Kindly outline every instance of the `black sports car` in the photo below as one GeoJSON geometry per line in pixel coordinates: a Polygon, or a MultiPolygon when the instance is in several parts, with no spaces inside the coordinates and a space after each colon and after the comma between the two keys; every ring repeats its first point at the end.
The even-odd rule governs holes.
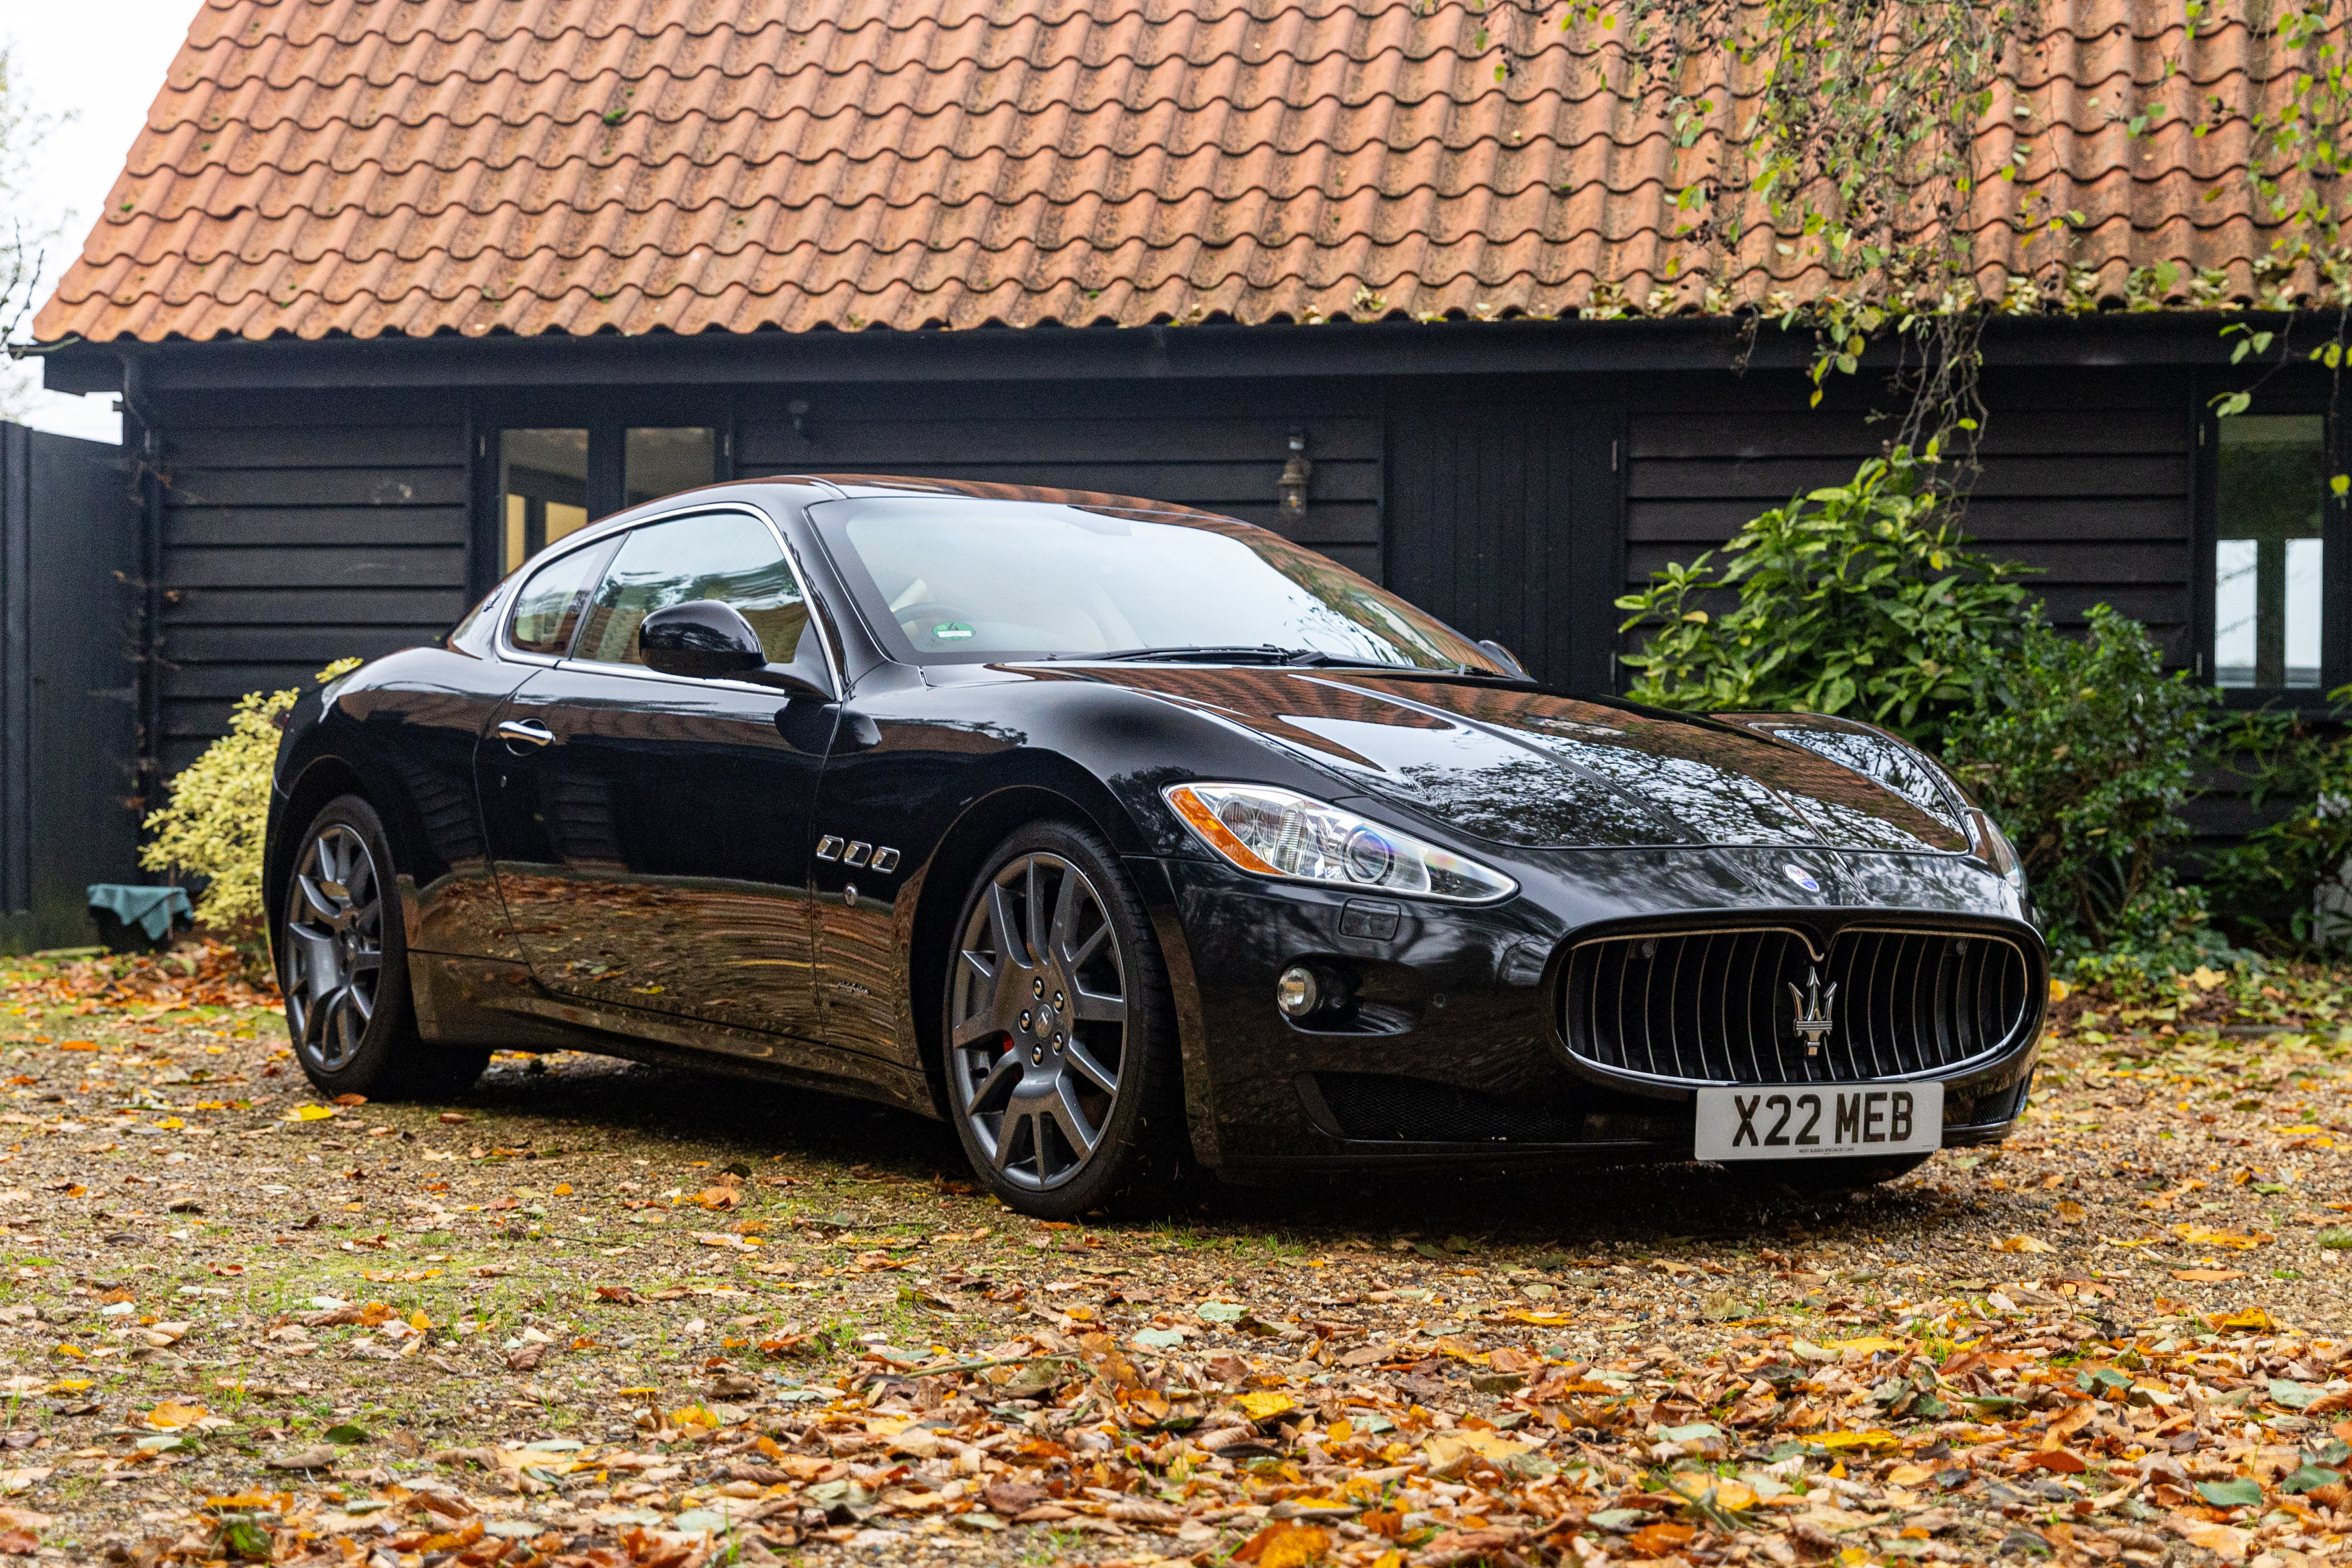
{"type": "Polygon", "coordinates": [[[1135,499],[845,476],[724,484],[627,511],[560,540],[495,591],[438,645],[381,658],[305,700],[287,724],[270,802],[267,889],[297,1055],[322,1092],[446,1094],[472,1080],[492,1048],[591,1050],[866,1097],[950,1121],[984,1182],[1014,1208],[1053,1217],[1149,1194],[1190,1163],[1244,1180],[1351,1164],[1722,1160],[1823,1185],[1884,1179],[1945,1146],[2000,1139],[2023,1108],[2047,992],[2046,961],[2011,847],[1934,761],[1872,727],[1809,715],[1693,716],[1539,689],[1499,646],[1477,643],[1328,560],[1244,522],[1135,499]]]}

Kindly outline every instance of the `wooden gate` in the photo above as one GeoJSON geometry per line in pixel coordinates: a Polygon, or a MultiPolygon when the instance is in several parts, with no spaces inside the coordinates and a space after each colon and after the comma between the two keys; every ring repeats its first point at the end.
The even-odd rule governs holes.
{"type": "Polygon", "coordinates": [[[84,944],[95,940],[85,907],[89,882],[147,880],[135,865],[141,785],[137,771],[135,673],[139,512],[121,448],[0,423],[0,949],[16,952],[84,944]]]}

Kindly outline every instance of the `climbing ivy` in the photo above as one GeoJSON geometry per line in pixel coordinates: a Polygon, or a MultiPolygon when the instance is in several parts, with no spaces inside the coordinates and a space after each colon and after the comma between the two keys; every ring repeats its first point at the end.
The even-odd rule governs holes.
{"type": "MultiPolygon", "coordinates": [[[[2249,42],[2196,101],[2190,135],[2242,138],[2216,160],[2245,163],[2252,215],[2269,235],[2245,284],[2171,260],[2129,269],[2120,291],[2087,264],[2084,213],[1982,199],[1993,182],[2016,180],[2060,128],[2035,122],[2015,84],[2063,65],[2042,58],[2069,13],[2045,0],[1494,0],[1475,43],[1510,78],[1556,28],[1567,31],[1606,91],[1641,105],[1667,129],[1675,152],[1666,281],[1637,300],[1622,286],[1600,286],[1583,313],[1606,317],[1681,312],[1744,317],[1751,338],[1767,326],[1811,333],[1815,402],[1832,375],[1855,373],[1873,342],[1897,347],[1891,446],[1936,447],[1950,460],[1951,489],[1965,490],[1984,413],[1978,391],[1983,328],[1999,315],[2158,310],[2260,310],[2274,319],[2228,323],[2236,358],[2270,373],[2301,354],[2338,374],[2352,339],[2352,79],[2346,71],[2352,0],[2180,0],[2166,58],[2126,85],[2123,98],[2080,106],[2136,141],[2163,132],[2177,115],[2191,53],[2230,27],[2244,28],[2249,42]],[[1767,280],[1811,270],[1803,288],[1767,280]]],[[[2247,407],[2252,386],[2216,399],[2223,416],[2247,407]]]]}

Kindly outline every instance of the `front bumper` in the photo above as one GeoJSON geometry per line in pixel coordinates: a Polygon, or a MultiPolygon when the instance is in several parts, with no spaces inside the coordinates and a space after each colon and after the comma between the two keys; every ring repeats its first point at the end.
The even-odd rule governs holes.
{"type": "MultiPolygon", "coordinates": [[[[1837,922],[1886,911],[1996,928],[2042,949],[1999,879],[1945,857],[1922,868],[1900,857],[1843,857],[1822,903],[1790,909],[1743,867],[1738,850],[1563,851],[1507,863],[1524,892],[1492,907],[1448,906],[1268,881],[1202,858],[1137,861],[1133,868],[1158,913],[1178,995],[1193,1143],[1202,1162],[1242,1179],[1376,1164],[1502,1166],[1689,1161],[1693,1151],[1694,1098],[1688,1086],[1624,1083],[1570,1054],[1559,1021],[1559,958],[1573,936],[1613,924],[1710,914],[1837,922]],[[1275,1008],[1276,977],[1301,960],[1340,969],[1356,983],[1358,1015],[1343,1026],[1300,1026],[1275,1008]]],[[[2042,1008],[2037,996],[2030,1027],[2003,1053],[1937,1076],[1945,1085],[1945,1147],[2000,1141],[2021,1112],[2037,1052],[2042,1008]]]]}

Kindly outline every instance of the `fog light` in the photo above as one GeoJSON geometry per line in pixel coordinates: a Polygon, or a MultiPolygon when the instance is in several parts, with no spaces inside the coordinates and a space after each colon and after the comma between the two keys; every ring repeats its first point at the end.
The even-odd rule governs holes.
{"type": "Polygon", "coordinates": [[[1285,971],[1277,980],[1276,995],[1277,1007],[1286,1016],[1295,1019],[1307,1017],[1318,1011],[1324,1000],[1324,987],[1320,978],[1313,969],[1304,965],[1293,965],[1285,971]]]}

